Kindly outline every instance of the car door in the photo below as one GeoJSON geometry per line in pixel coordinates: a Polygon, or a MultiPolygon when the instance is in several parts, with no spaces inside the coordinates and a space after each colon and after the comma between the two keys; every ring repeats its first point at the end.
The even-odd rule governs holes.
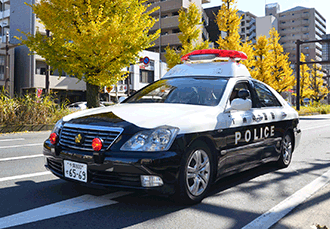
{"type": "Polygon", "coordinates": [[[288,124],[286,118],[287,115],[283,106],[280,102],[272,92],[268,86],[258,81],[252,80],[253,85],[260,109],[259,107],[259,112],[263,120],[261,125],[259,125],[261,138],[263,143],[263,147],[258,156],[261,161],[266,162],[270,160],[274,157],[278,157],[278,153],[283,135],[285,133],[288,124]]]}
{"type": "Polygon", "coordinates": [[[254,144],[257,140],[258,136],[258,132],[253,132],[253,128],[257,129],[257,127],[262,121],[260,109],[258,107],[255,93],[252,89],[251,83],[247,80],[237,82],[234,87],[229,98],[228,97],[227,107],[229,107],[231,102],[236,98],[238,98],[238,90],[248,90],[252,92],[248,98],[252,101],[252,107],[250,110],[244,111],[233,110],[228,113],[228,121],[227,128],[223,134],[226,140],[226,145],[221,152],[221,157],[220,157],[218,174],[229,173],[235,171],[244,170],[248,166],[258,160],[258,152],[262,146],[258,144],[254,144]]]}

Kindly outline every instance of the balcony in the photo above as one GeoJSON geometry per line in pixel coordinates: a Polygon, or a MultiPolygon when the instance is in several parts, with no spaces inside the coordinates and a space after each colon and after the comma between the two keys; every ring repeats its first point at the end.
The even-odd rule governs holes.
{"type": "MultiPolygon", "coordinates": [[[[172,12],[180,10],[182,6],[182,1],[174,0],[168,0],[166,1],[156,2],[152,4],[151,5],[148,9],[149,10],[151,10],[155,8],[160,6],[161,12],[172,12]]],[[[151,15],[154,16],[158,16],[159,12],[158,10],[151,15]]]]}
{"type": "Polygon", "coordinates": [[[0,16],[0,18],[6,18],[10,17],[10,9],[8,9],[4,11],[1,11],[0,16]]]}
{"type": "Polygon", "coordinates": [[[204,40],[208,40],[209,38],[209,34],[204,26],[203,28],[202,26],[202,33],[204,40]]]}
{"type": "Polygon", "coordinates": [[[251,21],[250,19],[249,25],[255,25],[256,21],[256,19],[255,18],[251,18],[251,21]]]}
{"type": "Polygon", "coordinates": [[[10,24],[9,18],[6,18],[1,20],[0,18],[0,26],[3,27],[9,26],[10,24]]]}
{"type": "Polygon", "coordinates": [[[256,31],[256,26],[253,25],[249,30],[249,33],[256,31]]]}
{"type": "MultiPolygon", "coordinates": [[[[161,18],[161,28],[163,29],[178,28],[179,23],[178,18],[180,16],[169,16],[171,17],[167,17],[161,18]]],[[[151,31],[159,29],[159,22],[156,22],[152,28],[151,27],[151,31]]]]}
{"type": "Polygon", "coordinates": [[[202,9],[202,18],[204,25],[204,26],[208,26],[209,24],[209,18],[206,13],[204,9],[202,9]]]}
{"type": "MultiPolygon", "coordinates": [[[[178,37],[178,35],[181,33],[177,33],[173,34],[170,34],[161,36],[161,44],[162,46],[166,46],[166,48],[168,44],[173,45],[181,45],[181,43],[178,37]]],[[[159,38],[153,43],[155,43],[155,47],[159,47],[159,38]]]]}
{"type": "MultiPolygon", "coordinates": [[[[0,36],[0,43],[5,43],[6,41],[6,36],[0,36]]],[[[10,35],[9,33],[8,41],[10,42],[10,35]]]]}

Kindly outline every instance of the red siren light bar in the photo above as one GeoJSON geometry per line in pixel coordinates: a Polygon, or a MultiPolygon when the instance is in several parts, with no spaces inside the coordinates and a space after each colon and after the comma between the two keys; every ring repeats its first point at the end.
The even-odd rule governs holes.
{"type": "Polygon", "coordinates": [[[208,49],[203,49],[205,50],[196,50],[192,52],[187,54],[181,58],[181,61],[202,61],[219,60],[223,60],[234,59],[235,61],[242,60],[246,60],[247,56],[244,52],[231,50],[208,49]]]}

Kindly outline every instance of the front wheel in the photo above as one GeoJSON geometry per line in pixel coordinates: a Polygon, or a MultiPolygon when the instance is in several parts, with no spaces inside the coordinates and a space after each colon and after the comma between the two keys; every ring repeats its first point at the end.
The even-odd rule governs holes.
{"type": "Polygon", "coordinates": [[[283,140],[282,138],[281,149],[281,153],[280,157],[278,161],[278,165],[283,168],[288,167],[291,162],[293,150],[292,144],[293,146],[292,138],[290,134],[288,133],[287,132],[284,136],[283,140]]]}
{"type": "Polygon", "coordinates": [[[200,202],[204,198],[213,178],[213,172],[212,168],[213,162],[211,153],[207,145],[203,142],[196,142],[188,151],[183,159],[182,168],[181,166],[179,181],[179,190],[177,190],[180,201],[186,203],[190,204],[200,202]]]}

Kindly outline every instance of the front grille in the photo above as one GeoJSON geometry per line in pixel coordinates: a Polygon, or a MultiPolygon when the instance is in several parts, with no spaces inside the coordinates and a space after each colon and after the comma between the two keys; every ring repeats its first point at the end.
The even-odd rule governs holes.
{"type": "Polygon", "coordinates": [[[96,184],[107,185],[115,185],[124,186],[137,187],[141,187],[140,175],[136,174],[120,173],[113,172],[101,171],[90,170],[91,182],[96,184]]]}
{"type": "Polygon", "coordinates": [[[103,140],[103,146],[101,151],[108,149],[115,141],[120,135],[123,131],[123,129],[119,128],[99,126],[84,125],[76,124],[64,124],[63,128],[60,135],[60,142],[59,140],[60,145],[70,148],[88,151],[93,151],[92,146],[92,140],[95,138],[99,138],[103,140]],[[80,143],[76,143],[75,138],[80,134],[82,138],[80,143]]]}

